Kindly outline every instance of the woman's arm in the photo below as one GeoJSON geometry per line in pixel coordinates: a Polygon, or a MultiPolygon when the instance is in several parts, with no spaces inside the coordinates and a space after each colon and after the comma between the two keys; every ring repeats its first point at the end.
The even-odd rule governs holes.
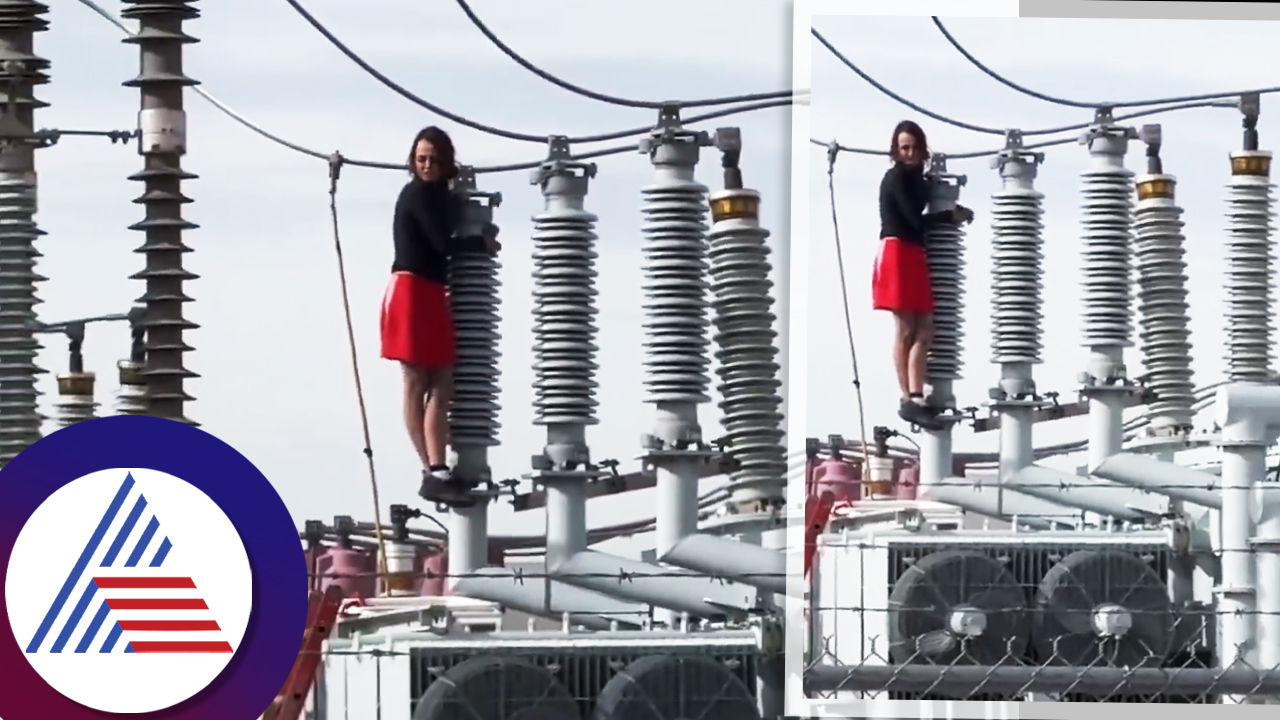
{"type": "Polygon", "coordinates": [[[956,224],[956,215],[954,211],[948,210],[927,213],[929,188],[927,180],[922,176],[914,176],[904,170],[895,173],[890,189],[891,199],[899,210],[909,229],[921,237],[932,227],[941,223],[956,224]]]}
{"type": "Polygon", "coordinates": [[[408,185],[396,204],[395,221],[398,225],[402,223],[414,229],[414,234],[426,239],[437,252],[444,254],[449,252],[451,238],[445,233],[437,215],[439,211],[429,194],[421,189],[408,185]]]}

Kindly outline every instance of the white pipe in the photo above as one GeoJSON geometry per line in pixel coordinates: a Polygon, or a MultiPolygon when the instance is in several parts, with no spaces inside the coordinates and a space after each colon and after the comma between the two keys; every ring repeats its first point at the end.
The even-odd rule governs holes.
{"type": "MultiPolygon", "coordinates": [[[[1221,388],[1218,392],[1217,411],[1223,452],[1221,478],[1223,499],[1221,529],[1222,581],[1219,590],[1219,655],[1224,666],[1230,665],[1238,652],[1240,660],[1252,667],[1259,667],[1262,653],[1259,646],[1258,600],[1256,575],[1259,570],[1271,571],[1271,565],[1265,560],[1257,567],[1251,543],[1260,514],[1253,497],[1254,490],[1262,491],[1266,476],[1266,450],[1276,439],[1276,429],[1280,422],[1280,387],[1238,383],[1221,388]]],[[[1251,702],[1240,695],[1223,699],[1228,704],[1251,702]]],[[[1268,516],[1266,527],[1268,532],[1280,529],[1268,516]]],[[[1262,597],[1270,601],[1270,596],[1264,592],[1262,597]]]]}
{"type": "MultiPolygon", "coordinates": [[[[1257,527],[1257,536],[1253,540],[1256,588],[1256,622],[1257,660],[1261,669],[1280,668],[1280,484],[1263,481],[1254,485],[1254,501],[1260,512],[1257,527]]],[[[1274,703],[1280,701],[1280,697],[1274,696],[1270,699],[1274,703]]]]}
{"type": "MultiPolygon", "coordinates": [[[[1124,434],[1123,416],[1125,393],[1119,388],[1102,386],[1093,388],[1089,393],[1089,417],[1088,468],[1091,472],[1112,456],[1123,450],[1124,434]]],[[[1089,374],[1097,381],[1107,381],[1124,375],[1123,347],[1092,347],[1089,374]]]]}
{"type": "MultiPolygon", "coordinates": [[[[919,462],[919,485],[923,487],[935,485],[952,476],[952,425],[948,423],[944,429],[936,431],[928,430],[922,433],[920,441],[919,462]]],[[[936,407],[951,407],[954,403],[952,380],[931,380],[930,385],[931,403],[936,407]]]]}

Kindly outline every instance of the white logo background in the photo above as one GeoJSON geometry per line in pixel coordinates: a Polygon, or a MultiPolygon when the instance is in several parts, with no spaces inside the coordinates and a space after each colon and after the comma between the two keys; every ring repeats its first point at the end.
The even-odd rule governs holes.
{"type": "Polygon", "coordinates": [[[147,639],[224,640],[237,650],[246,630],[252,607],[252,574],[244,546],[235,527],[211,499],[195,487],[171,475],[148,469],[113,469],[89,474],[59,489],[40,506],[23,527],[12,552],[5,587],[9,618],[17,643],[24,652],[129,473],[136,482],[37,652],[24,654],[39,675],[64,696],[90,708],[111,713],[146,713],[168,708],[197,694],[215,680],[234,656],[234,652],[190,654],[122,653],[127,642],[147,639]],[[74,651],[105,597],[155,597],[176,591],[99,589],[69,641],[59,654],[49,652],[93,574],[112,576],[190,577],[197,590],[175,592],[205,600],[209,611],[151,610],[112,610],[86,653],[74,651]],[[181,634],[124,632],[113,653],[100,653],[100,648],[116,620],[194,619],[216,620],[222,632],[181,634]],[[109,568],[100,568],[102,561],[141,494],[148,503],[124,545],[123,556],[129,555],[153,515],[160,524],[139,567],[125,569],[121,560],[109,568]],[[173,547],[160,568],[146,567],[165,536],[173,547]]]}

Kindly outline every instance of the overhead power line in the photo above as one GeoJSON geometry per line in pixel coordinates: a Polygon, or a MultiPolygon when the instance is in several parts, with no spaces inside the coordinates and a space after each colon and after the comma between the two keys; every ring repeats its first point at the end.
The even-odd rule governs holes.
{"type": "Polygon", "coordinates": [[[1195,95],[1179,96],[1150,100],[1110,102],[1084,102],[1061,98],[1036,91],[1016,83],[1000,75],[973,56],[947,29],[937,16],[933,16],[931,20],[951,45],[975,67],[993,79],[1010,88],[1021,93],[1047,102],[1070,107],[1094,109],[1136,107],[1221,99],[1241,96],[1245,94],[1268,94],[1280,92],[1280,87],[1230,91],[1195,95]]]}
{"type": "MultiPolygon", "coordinates": [[[[856,65],[828,41],[815,29],[811,29],[812,35],[848,68],[879,91],[897,102],[939,122],[975,132],[994,135],[1006,135],[1012,131],[1008,128],[1001,129],[982,126],[957,120],[927,109],[905,98],[886,87],[856,65]]],[[[1120,121],[1159,114],[1167,111],[1211,107],[1237,107],[1236,102],[1202,100],[1183,104],[1158,107],[1114,117],[1114,121],[1120,121]]],[[[1016,130],[1023,137],[1047,135],[1086,129],[1096,122],[1092,121],[1056,127],[1031,130],[1016,130]]]]}
{"type": "MultiPolygon", "coordinates": [[[[334,157],[334,153],[326,153],[304,146],[272,133],[253,122],[224,103],[200,86],[193,86],[192,90],[229,118],[258,135],[281,146],[308,157],[328,162],[334,157]]],[[[777,100],[734,107],[685,119],[690,124],[734,114],[787,105],[791,100],[777,100]]],[[[541,166],[543,159],[517,163],[474,167],[476,174],[487,174],[534,169],[541,166]]],[[[135,34],[117,17],[93,0],[79,0],[83,5],[131,38],[135,34]]],[[[343,164],[360,167],[404,171],[408,165],[404,162],[386,162],[349,158],[339,155],[343,164]]],[[[630,144],[575,154],[571,159],[584,160],[599,158],[638,150],[638,145],[630,144]]],[[[543,138],[542,142],[549,142],[552,138],[543,138]]]]}
{"type": "MultiPolygon", "coordinates": [[[[498,137],[525,142],[546,143],[549,135],[538,135],[509,131],[485,124],[451,112],[418,96],[379,71],[348,47],[312,15],[296,0],[285,0],[299,15],[337,49],[385,86],[421,107],[461,125],[498,137]]],[[[792,99],[784,99],[742,105],[683,119],[684,123],[689,124],[751,111],[791,105],[792,99]]],[[[622,139],[643,135],[652,131],[652,124],[618,132],[566,138],[569,143],[576,144],[600,142],[622,139]]]]}
{"type": "Polygon", "coordinates": [[[482,21],[465,0],[456,0],[459,6],[473,24],[491,43],[512,60],[537,76],[559,87],[581,96],[611,104],[625,107],[658,109],[675,104],[683,108],[704,107],[793,97],[794,93],[790,91],[780,91],[740,95],[725,97],[662,102],[629,99],[600,93],[566,81],[540,68],[522,56],[506,44],[482,21]]]}
{"type": "MultiPolygon", "coordinates": [[[[1117,122],[1184,110],[1210,108],[1236,107],[1234,103],[1203,101],[1169,106],[1159,107],[1113,117],[1113,120],[1117,122]]],[[[1038,149],[1074,143],[1079,139],[1076,135],[1020,145],[1025,149],[1038,149]]],[[[971,159],[994,156],[1003,151],[1005,146],[996,149],[945,154],[948,159],[971,159]]],[[[874,156],[887,156],[889,151],[847,146],[835,142],[834,144],[838,152],[874,156]]],[[[830,149],[834,141],[826,142],[811,138],[811,144],[830,149]]],[[[1016,133],[1024,136],[1028,134],[1039,134],[1013,130],[1007,130],[1006,135],[1016,133]]]]}

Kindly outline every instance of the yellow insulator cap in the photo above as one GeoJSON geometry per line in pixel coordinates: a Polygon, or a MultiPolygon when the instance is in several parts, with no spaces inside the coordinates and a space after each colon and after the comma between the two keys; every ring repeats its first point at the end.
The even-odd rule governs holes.
{"type": "Polygon", "coordinates": [[[62,396],[94,396],[95,374],[91,372],[82,373],[65,373],[57,376],[58,394],[62,396]]]}
{"type": "Polygon", "coordinates": [[[754,191],[744,189],[720,191],[710,196],[709,201],[713,222],[718,222],[723,220],[744,218],[759,221],[760,195],[754,191]]]}
{"type": "Polygon", "coordinates": [[[1140,179],[1136,183],[1137,193],[1139,201],[1155,198],[1161,198],[1174,199],[1176,182],[1171,176],[1152,176],[1140,179]]]}
{"type": "Polygon", "coordinates": [[[1232,176],[1252,176],[1269,177],[1272,156],[1270,152],[1260,151],[1246,151],[1231,154],[1232,176]]]}

